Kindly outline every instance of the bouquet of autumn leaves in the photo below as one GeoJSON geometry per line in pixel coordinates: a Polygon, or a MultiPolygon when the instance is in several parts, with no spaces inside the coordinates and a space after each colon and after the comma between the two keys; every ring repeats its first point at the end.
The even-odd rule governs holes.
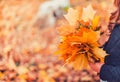
{"type": "Polygon", "coordinates": [[[68,14],[64,16],[68,22],[68,23],[58,28],[59,33],[61,38],[61,41],[58,46],[58,51],[57,49],[56,54],[59,54],[61,59],[62,58],[65,62],[65,64],[72,63],[74,68],[77,69],[89,69],[89,62],[94,62],[92,63],[99,62],[104,62],[104,58],[106,54],[105,52],[100,46],[98,42],[98,41],[100,37],[100,27],[99,25],[100,17],[95,15],[96,11],[94,11],[91,5],[90,5],[85,8],[81,8],[75,9],[72,8],[68,9],[68,14]]]}

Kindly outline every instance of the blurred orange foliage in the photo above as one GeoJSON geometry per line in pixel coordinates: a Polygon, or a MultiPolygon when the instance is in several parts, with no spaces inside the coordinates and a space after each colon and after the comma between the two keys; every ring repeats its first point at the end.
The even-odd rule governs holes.
{"type": "MultiPolygon", "coordinates": [[[[96,81],[94,82],[99,81],[99,77],[96,74],[96,73],[90,70],[77,71],[73,71],[72,66],[68,65],[62,68],[61,65],[63,65],[63,62],[59,61],[56,57],[52,55],[56,48],[56,44],[58,43],[58,37],[56,33],[55,27],[47,28],[42,29],[38,26],[35,26],[36,21],[36,16],[40,5],[47,0],[0,0],[0,82],[34,82],[50,82],[71,81],[75,82],[80,81],[92,81],[90,82],[96,81]],[[47,79],[43,78],[47,76],[47,79]]],[[[104,3],[97,4],[92,3],[94,4],[94,8],[99,10],[102,16],[105,17],[106,14],[101,13],[101,11],[104,12],[109,9],[105,8],[108,7],[108,2],[106,6],[106,1],[103,1],[104,3]],[[101,4],[102,4],[102,8],[101,5],[101,4]],[[104,11],[103,9],[104,6],[104,11]]],[[[75,7],[75,8],[80,6],[79,5],[85,6],[90,1],[82,0],[71,0],[71,5],[75,7]]],[[[61,19],[56,21],[56,25],[54,26],[59,26],[61,22],[62,19],[63,22],[64,18],[61,18],[61,19]]],[[[103,25],[108,18],[105,18],[106,19],[102,21],[103,25]]],[[[40,24],[42,24],[43,20],[41,20],[40,24]]]]}

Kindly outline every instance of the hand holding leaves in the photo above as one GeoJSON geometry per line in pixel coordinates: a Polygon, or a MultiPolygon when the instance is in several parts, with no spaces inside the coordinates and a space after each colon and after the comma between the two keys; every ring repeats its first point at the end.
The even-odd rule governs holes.
{"type": "Polygon", "coordinates": [[[60,35],[62,38],[61,42],[58,46],[58,49],[57,54],[60,54],[60,58],[62,58],[65,62],[66,63],[72,63],[74,68],[77,69],[89,69],[89,62],[104,62],[104,56],[106,55],[105,51],[101,48],[98,47],[100,46],[98,42],[98,41],[100,37],[100,33],[99,26],[100,17],[95,15],[96,10],[95,12],[90,4],[89,6],[85,8],[81,8],[80,10],[70,8],[67,15],[65,15],[66,20],[67,18],[68,24],[62,26],[62,30],[60,27],[59,32],[62,35],[60,35]]]}

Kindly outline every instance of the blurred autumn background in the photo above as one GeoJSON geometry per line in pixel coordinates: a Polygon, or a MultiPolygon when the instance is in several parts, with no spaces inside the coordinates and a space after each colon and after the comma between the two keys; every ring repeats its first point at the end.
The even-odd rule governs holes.
{"type": "Polygon", "coordinates": [[[64,64],[58,57],[54,55],[55,50],[56,52],[58,42],[59,42],[58,34],[56,28],[60,26],[62,23],[66,22],[63,16],[63,15],[67,13],[67,8],[71,7],[75,8],[80,6],[84,6],[84,7],[89,4],[92,4],[94,9],[96,9],[100,15],[104,17],[103,24],[108,21],[108,17],[106,13],[112,11],[113,7],[113,0],[0,0],[0,82],[99,82],[99,78],[96,73],[91,70],[84,70],[84,69],[80,71],[73,70],[72,66],[71,65],[67,65],[63,66],[64,64]]]}

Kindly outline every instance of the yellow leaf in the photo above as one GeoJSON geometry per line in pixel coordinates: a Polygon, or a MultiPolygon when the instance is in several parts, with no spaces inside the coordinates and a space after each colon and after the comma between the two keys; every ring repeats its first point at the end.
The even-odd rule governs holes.
{"type": "Polygon", "coordinates": [[[98,26],[100,19],[100,17],[99,16],[95,16],[93,20],[92,21],[92,30],[96,30],[98,26]]]}
{"type": "Polygon", "coordinates": [[[75,24],[76,26],[77,21],[79,21],[82,11],[82,9],[79,9],[79,12],[76,8],[76,10],[72,8],[69,8],[67,15],[64,15],[65,19],[66,18],[70,25],[74,26],[75,24]]]}
{"type": "Polygon", "coordinates": [[[97,11],[94,11],[91,5],[89,5],[85,8],[83,8],[83,10],[82,19],[86,22],[90,20],[93,20],[94,16],[96,12],[97,11]]]}
{"type": "Polygon", "coordinates": [[[87,58],[85,55],[86,54],[80,54],[76,56],[74,63],[74,67],[76,70],[89,69],[89,66],[87,58]]]}
{"type": "Polygon", "coordinates": [[[100,58],[101,62],[104,62],[104,58],[107,54],[106,53],[103,49],[97,47],[93,49],[93,53],[99,58],[100,58]]]}

